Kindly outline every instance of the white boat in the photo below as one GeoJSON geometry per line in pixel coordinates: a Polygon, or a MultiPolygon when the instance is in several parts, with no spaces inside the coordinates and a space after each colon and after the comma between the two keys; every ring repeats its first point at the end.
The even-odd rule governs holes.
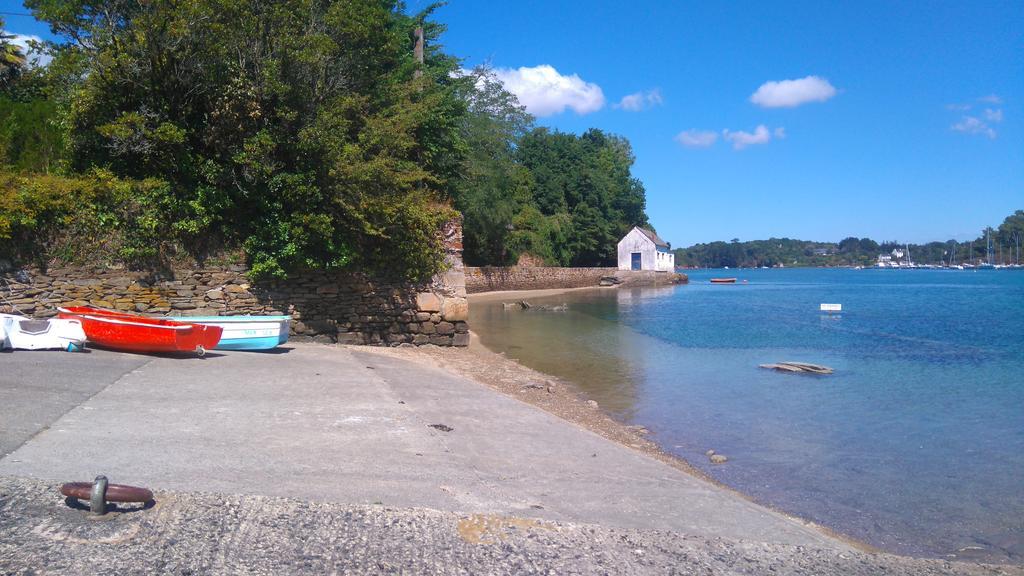
{"type": "Polygon", "coordinates": [[[173,318],[190,323],[222,327],[223,331],[221,338],[215,349],[222,350],[262,350],[271,349],[288,341],[291,317],[286,314],[276,316],[206,316],[173,318]]]}
{"type": "Polygon", "coordinates": [[[83,349],[86,338],[80,321],[67,319],[35,319],[7,314],[0,314],[0,349],[31,350],[56,349],[71,351],[78,351],[83,349]]]}

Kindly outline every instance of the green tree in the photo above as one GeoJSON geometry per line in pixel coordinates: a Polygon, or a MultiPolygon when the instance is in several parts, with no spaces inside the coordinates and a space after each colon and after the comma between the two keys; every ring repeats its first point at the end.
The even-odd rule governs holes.
{"type": "Polygon", "coordinates": [[[6,90],[24,71],[27,64],[27,59],[20,46],[13,44],[14,36],[3,31],[4,21],[0,16],[0,92],[6,90]]]}
{"type": "Polygon", "coordinates": [[[461,178],[456,185],[456,206],[464,216],[464,257],[467,263],[475,265],[483,264],[502,265],[514,263],[521,251],[512,246],[509,237],[515,229],[514,219],[530,201],[532,182],[528,171],[516,162],[515,151],[518,140],[532,127],[533,119],[519,103],[515,96],[507,91],[489,68],[481,66],[473,70],[464,78],[463,93],[468,109],[462,120],[461,134],[467,150],[461,178]]]}
{"type": "Polygon", "coordinates": [[[164,180],[166,195],[155,199],[170,235],[199,257],[222,246],[243,246],[256,274],[281,275],[293,269],[358,266],[422,279],[437,269],[442,259],[436,229],[449,212],[444,204],[452,195],[464,152],[458,127],[465,108],[452,77],[458,63],[436,47],[442,27],[428,19],[433,6],[418,15],[405,15],[398,0],[281,0],[273,3],[256,0],[27,0],[26,5],[69,42],[54,60],[55,84],[62,86],[71,168],[79,172],[103,166],[119,178],[164,180]],[[428,47],[422,67],[412,59],[412,34],[417,25],[425,28],[428,47]]]}

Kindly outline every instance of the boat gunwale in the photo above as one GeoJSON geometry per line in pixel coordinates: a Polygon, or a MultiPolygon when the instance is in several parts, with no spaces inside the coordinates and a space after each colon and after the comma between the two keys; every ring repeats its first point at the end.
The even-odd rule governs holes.
{"type": "Polygon", "coordinates": [[[180,322],[186,322],[198,324],[227,323],[280,323],[292,320],[291,316],[207,316],[189,317],[185,316],[179,317],[165,317],[180,322]]]}
{"type": "MultiPolygon", "coordinates": [[[[184,330],[191,330],[196,327],[190,324],[170,325],[145,323],[141,322],[134,322],[117,318],[111,317],[96,316],[84,314],[75,314],[81,317],[89,320],[123,325],[134,326],[149,328],[167,329],[179,331],[184,330]]],[[[71,314],[75,313],[67,312],[71,314]]]]}

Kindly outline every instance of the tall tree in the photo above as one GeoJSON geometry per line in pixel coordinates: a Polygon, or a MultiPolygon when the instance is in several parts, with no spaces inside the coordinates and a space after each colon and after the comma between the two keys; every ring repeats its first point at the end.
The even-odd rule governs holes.
{"type": "Polygon", "coordinates": [[[398,0],[151,0],[26,0],[26,5],[71,43],[57,58],[66,85],[71,166],[78,171],[105,166],[124,179],[156,178],[167,182],[165,195],[153,199],[166,221],[166,234],[190,246],[197,255],[225,244],[244,245],[255,273],[279,275],[296,268],[360,265],[422,278],[436,269],[441,260],[435,233],[458,174],[463,149],[458,128],[464,109],[451,76],[458,64],[433,45],[442,28],[429,20],[430,8],[418,15],[405,15],[398,0]],[[412,33],[419,25],[425,28],[429,47],[418,79],[413,73],[421,66],[412,58],[412,33]]]}

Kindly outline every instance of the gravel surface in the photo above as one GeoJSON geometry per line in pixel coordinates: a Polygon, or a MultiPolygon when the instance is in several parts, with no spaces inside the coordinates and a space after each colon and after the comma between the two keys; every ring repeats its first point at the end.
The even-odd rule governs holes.
{"type": "Polygon", "coordinates": [[[807,547],[706,538],[663,531],[632,530],[513,517],[323,503],[280,498],[159,491],[156,503],[145,510],[115,512],[99,518],[67,504],[54,483],[0,476],[0,573],[7,574],[362,574],[776,574],[855,575],[1024,574],[1024,568],[964,564],[807,547]]]}

